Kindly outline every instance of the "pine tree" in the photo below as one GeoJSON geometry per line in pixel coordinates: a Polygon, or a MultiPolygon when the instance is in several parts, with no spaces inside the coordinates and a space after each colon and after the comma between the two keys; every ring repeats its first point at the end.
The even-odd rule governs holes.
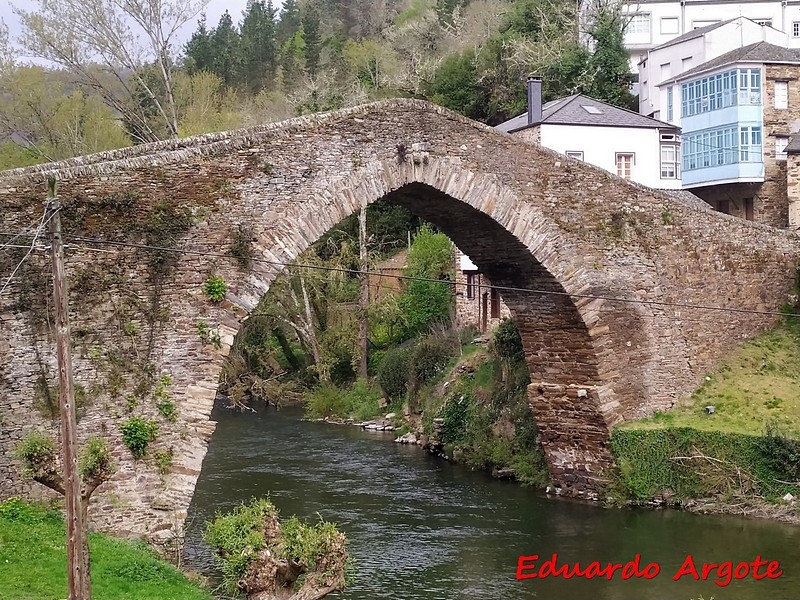
{"type": "Polygon", "coordinates": [[[212,51],[212,46],[211,35],[207,28],[205,14],[202,14],[199,20],[197,29],[185,46],[185,52],[186,56],[185,67],[190,74],[202,71],[212,71],[214,58],[212,51]]]}
{"type": "Polygon", "coordinates": [[[221,18],[217,26],[212,32],[211,37],[212,72],[219,76],[226,87],[233,87],[239,82],[241,71],[241,54],[240,50],[241,42],[240,35],[236,28],[228,11],[226,11],[221,18]]]}
{"type": "Polygon", "coordinates": [[[283,5],[277,29],[277,42],[282,47],[301,29],[301,22],[300,11],[296,0],[286,0],[283,5]]]}
{"type": "Polygon", "coordinates": [[[273,84],[277,65],[276,50],[276,12],[271,0],[266,3],[260,0],[250,1],[241,26],[241,44],[240,48],[241,62],[241,84],[254,94],[266,87],[270,88],[273,84]]]}
{"type": "Polygon", "coordinates": [[[306,71],[312,76],[316,75],[319,66],[321,47],[321,22],[319,12],[315,5],[309,5],[304,12],[302,22],[305,46],[304,54],[306,71]]]}

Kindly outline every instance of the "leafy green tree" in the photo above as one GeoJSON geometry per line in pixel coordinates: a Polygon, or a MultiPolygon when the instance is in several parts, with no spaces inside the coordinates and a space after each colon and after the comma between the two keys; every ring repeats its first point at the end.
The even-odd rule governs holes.
{"type": "Polygon", "coordinates": [[[212,45],[211,33],[207,27],[205,14],[202,14],[198,22],[198,27],[184,48],[186,59],[184,65],[188,72],[192,74],[203,71],[207,71],[212,72],[214,68],[214,57],[212,45]]]}
{"type": "Polygon", "coordinates": [[[267,2],[250,0],[241,27],[241,77],[243,86],[252,94],[258,93],[263,88],[273,86],[277,65],[276,26],[276,12],[271,0],[267,2]]]}
{"type": "Polygon", "coordinates": [[[452,318],[453,296],[451,286],[447,284],[453,277],[453,255],[452,244],[446,235],[434,232],[429,226],[424,225],[414,238],[409,254],[408,265],[403,274],[412,278],[419,278],[424,280],[412,279],[405,282],[403,292],[398,299],[398,304],[404,316],[402,337],[406,339],[427,331],[435,324],[449,324],[452,318]]]}
{"type": "Polygon", "coordinates": [[[312,76],[316,75],[320,64],[321,44],[322,43],[320,14],[317,8],[314,4],[309,4],[303,12],[302,22],[304,45],[305,70],[312,76]]]}
{"type": "Polygon", "coordinates": [[[475,59],[475,53],[471,51],[466,51],[462,53],[451,55],[445,58],[427,90],[427,96],[435,103],[458,112],[471,118],[477,119],[485,114],[481,88],[478,83],[479,77],[475,59]]]}
{"type": "Polygon", "coordinates": [[[624,46],[624,38],[625,18],[621,11],[621,4],[605,0],[597,0],[587,32],[592,38],[594,49],[588,61],[588,66],[592,79],[588,92],[590,96],[624,108],[634,108],[634,98],[630,92],[630,86],[633,80],[630,70],[628,53],[624,46]]]}
{"type": "Polygon", "coordinates": [[[211,57],[213,55],[212,72],[222,79],[223,83],[226,87],[234,87],[240,79],[241,67],[241,40],[240,35],[228,11],[222,15],[217,26],[211,33],[211,57]]]}
{"type": "Polygon", "coordinates": [[[280,16],[277,29],[277,43],[282,46],[301,29],[301,19],[299,6],[296,0],[285,0],[280,16]]]}

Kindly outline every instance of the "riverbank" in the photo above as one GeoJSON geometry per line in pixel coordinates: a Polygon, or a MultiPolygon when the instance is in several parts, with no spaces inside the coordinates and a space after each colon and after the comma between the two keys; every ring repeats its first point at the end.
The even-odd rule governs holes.
{"type": "MultiPolygon", "coordinates": [[[[14,498],[0,504],[0,599],[17,600],[57,600],[66,596],[66,538],[64,521],[61,513],[36,505],[31,505],[14,498]]],[[[98,600],[212,600],[212,595],[172,566],[159,558],[147,546],[98,534],[90,534],[93,599],[98,600]]]]}

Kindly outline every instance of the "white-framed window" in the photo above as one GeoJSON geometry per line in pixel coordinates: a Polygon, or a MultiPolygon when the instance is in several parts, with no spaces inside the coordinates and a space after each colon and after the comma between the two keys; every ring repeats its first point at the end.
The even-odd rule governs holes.
{"type": "Polygon", "coordinates": [[[774,109],[788,109],[788,81],[775,81],[774,96],[774,109]]]}
{"type": "Polygon", "coordinates": [[[568,157],[583,161],[584,159],[584,152],[582,151],[566,151],[565,153],[568,157]]]}
{"type": "Polygon", "coordinates": [[[678,176],[678,153],[677,146],[673,144],[661,144],[661,179],[676,179],[678,176]]]}
{"type": "Polygon", "coordinates": [[[787,160],[786,148],[789,142],[789,136],[775,136],[775,159],[779,161],[783,161],[787,160]]]}
{"type": "Polygon", "coordinates": [[[673,86],[670,85],[667,89],[667,121],[672,122],[674,118],[674,109],[673,86]]]}
{"type": "Polygon", "coordinates": [[[671,35],[679,33],[679,21],[678,17],[662,17],[660,20],[660,33],[663,35],[671,35]]]}
{"type": "Polygon", "coordinates": [[[660,64],[660,73],[662,82],[670,78],[672,74],[671,69],[671,62],[660,64]]]}
{"type": "Polygon", "coordinates": [[[686,57],[682,58],[682,62],[681,67],[682,67],[682,71],[687,71],[691,66],[692,57],[690,56],[691,57],[686,57]]]}
{"type": "Polygon", "coordinates": [[[752,19],[753,21],[762,26],[765,26],[772,27],[772,21],[771,17],[766,19],[752,19]]]}
{"type": "Polygon", "coordinates": [[[794,21],[792,24],[792,37],[800,37],[800,21],[794,21]]]}
{"type": "Polygon", "coordinates": [[[650,13],[636,13],[638,14],[629,15],[629,21],[625,30],[626,34],[637,35],[650,34],[650,13]]]}
{"type": "Polygon", "coordinates": [[[635,156],[634,153],[616,153],[617,176],[630,180],[632,173],[632,168],[634,164],[634,160],[635,156]]]}

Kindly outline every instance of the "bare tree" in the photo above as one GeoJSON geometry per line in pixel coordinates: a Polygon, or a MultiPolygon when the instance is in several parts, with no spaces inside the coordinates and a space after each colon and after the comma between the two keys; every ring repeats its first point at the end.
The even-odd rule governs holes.
{"type": "Polygon", "coordinates": [[[175,56],[174,39],[179,29],[199,14],[209,0],[34,0],[37,7],[30,11],[15,7],[14,11],[20,18],[23,28],[20,44],[32,55],[52,62],[72,72],[80,82],[96,90],[110,106],[131,124],[132,134],[140,141],[154,141],[164,137],[178,137],[178,116],[174,94],[173,65],[175,56]],[[160,123],[167,135],[161,133],[155,123],[160,123]]]}
{"type": "Polygon", "coordinates": [[[0,76],[7,72],[14,66],[14,53],[10,44],[8,28],[5,22],[0,18],[0,76]]]}

